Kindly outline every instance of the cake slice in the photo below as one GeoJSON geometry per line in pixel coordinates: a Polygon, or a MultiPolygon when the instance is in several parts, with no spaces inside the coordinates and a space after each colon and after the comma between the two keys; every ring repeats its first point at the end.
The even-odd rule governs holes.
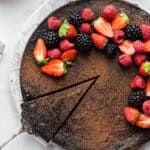
{"type": "Polygon", "coordinates": [[[42,137],[47,141],[49,141],[53,135],[54,135],[64,122],[71,112],[82,99],[82,96],[84,96],[84,94],[90,87],[94,80],[90,80],[88,81],[75,86],[51,95],[48,95],[29,102],[24,102],[22,105],[22,118],[23,126],[24,130],[27,130],[27,132],[32,133],[38,135],[42,137]]]}

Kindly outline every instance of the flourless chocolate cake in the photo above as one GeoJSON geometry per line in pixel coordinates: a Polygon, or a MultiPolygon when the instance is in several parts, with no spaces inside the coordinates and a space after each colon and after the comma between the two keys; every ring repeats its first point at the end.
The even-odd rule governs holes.
{"type": "MultiPolygon", "coordinates": [[[[128,124],[125,120],[122,111],[125,106],[127,106],[127,97],[131,91],[130,84],[131,79],[139,72],[135,66],[125,69],[120,66],[117,59],[112,57],[110,58],[98,50],[93,47],[86,53],[80,53],[67,74],[59,78],[53,78],[41,72],[40,68],[35,62],[33,56],[33,50],[37,40],[42,35],[40,34],[48,29],[46,19],[37,29],[29,41],[27,45],[23,56],[20,74],[21,88],[24,101],[22,105],[22,121],[24,130],[32,134],[40,136],[46,140],[47,142],[51,140],[59,144],[64,148],[68,150],[103,150],[136,149],[150,138],[150,134],[149,130],[141,129],[128,124]]],[[[55,16],[62,20],[66,19],[73,11],[82,9],[89,6],[98,16],[105,5],[113,4],[118,10],[126,12],[130,18],[130,23],[135,24],[150,23],[150,18],[148,14],[142,10],[125,2],[117,0],[88,0],[73,2],[61,8],[49,16],[55,16]]]]}

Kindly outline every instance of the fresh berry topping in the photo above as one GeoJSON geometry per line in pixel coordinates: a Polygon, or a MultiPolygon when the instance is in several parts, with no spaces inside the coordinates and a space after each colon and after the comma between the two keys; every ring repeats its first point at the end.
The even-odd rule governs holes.
{"type": "Polygon", "coordinates": [[[111,24],[102,17],[99,17],[98,19],[94,21],[94,29],[99,33],[107,37],[112,38],[113,36],[113,31],[111,27],[111,24]]]}
{"type": "Polygon", "coordinates": [[[55,17],[51,17],[49,18],[48,19],[48,26],[50,30],[56,30],[60,27],[61,23],[62,22],[55,17]]]}
{"type": "Polygon", "coordinates": [[[84,50],[82,51],[90,49],[92,45],[92,41],[90,37],[86,34],[82,33],[80,33],[79,35],[78,33],[75,44],[78,50],[84,50]]]}
{"type": "Polygon", "coordinates": [[[149,116],[150,116],[150,100],[146,100],[143,104],[142,108],[144,113],[145,114],[149,116]]]}
{"type": "Polygon", "coordinates": [[[134,125],[136,123],[140,116],[140,112],[135,108],[131,107],[125,107],[123,111],[124,113],[124,115],[127,121],[130,123],[134,125]]]}
{"type": "Polygon", "coordinates": [[[119,62],[122,66],[127,67],[131,66],[133,62],[132,59],[131,55],[127,54],[123,54],[119,56],[119,62]]]}
{"type": "Polygon", "coordinates": [[[136,121],[136,126],[137,126],[141,128],[150,128],[150,117],[144,114],[141,114],[137,122],[136,121]]]}
{"type": "Polygon", "coordinates": [[[112,22],[112,29],[115,30],[120,30],[125,28],[129,23],[129,18],[126,13],[122,12],[120,13],[118,13],[115,17],[112,22]]]}
{"type": "Polygon", "coordinates": [[[59,77],[65,74],[66,72],[67,74],[67,67],[65,63],[61,60],[57,59],[54,59],[52,60],[48,63],[45,65],[41,67],[42,72],[43,72],[51,76],[58,77],[59,77]]]}
{"type": "Polygon", "coordinates": [[[138,90],[133,92],[128,96],[128,105],[133,107],[140,108],[141,108],[141,107],[143,103],[146,99],[145,92],[142,90],[138,90]]]}
{"type": "Polygon", "coordinates": [[[47,54],[47,51],[46,46],[43,39],[39,38],[37,41],[36,45],[33,51],[33,55],[37,63],[41,65],[42,64],[46,64],[49,60],[50,59],[46,58],[47,54]]]}
{"type": "Polygon", "coordinates": [[[108,41],[108,39],[102,35],[96,33],[92,33],[91,36],[91,38],[96,48],[103,49],[107,43],[108,41]]]}
{"type": "Polygon", "coordinates": [[[146,85],[145,92],[147,97],[150,97],[150,79],[149,77],[146,83],[146,85]]]}
{"type": "Polygon", "coordinates": [[[147,60],[147,56],[144,54],[137,54],[135,55],[134,56],[134,60],[137,65],[141,65],[143,63],[147,60]]]}
{"type": "Polygon", "coordinates": [[[60,50],[63,52],[74,48],[74,43],[72,43],[67,39],[63,39],[65,40],[60,41],[59,46],[60,50]]]}
{"type": "Polygon", "coordinates": [[[88,23],[82,23],[80,27],[79,26],[79,31],[86,34],[90,34],[92,30],[91,25],[88,23]]]}
{"type": "Polygon", "coordinates": [[[73,12],[69,18],[69,22],[75,26],[78,27],[82,24],[82,18],[79,12],[73,12]]]}
{"type": "Polygon", "coordinates": [[[137,39],[134,43],[133,41],[133,46],[137,54],[138,53],[145,53],[146,49],[145,45],[142,41],[138,40],[137,39]]]}
{"type": "Polygon", "coordinates": [[[83,21],[90,21],[94,18],[94,14],[92,10],[89,8],[84,8],[81,13],[81,18],[82,16],[83,21]]]}
{"type": "Polygon", "coordinates": [[[71,39],[76,37],[77,35],[77,30],[76,29],[73,25],[68,23],[66,19],[63,24],[60,26],[58,34],[60,38],[64,38],[71,39]]]}
{"type": "Polygon", "coordinates": [[[131,82],[131,88],[134,89],[145,89],[146,84],[145,81],[141,76],[137,75],[136,75],[131,82]]]}
{"type": "Polygon", "coordinates": [[[150,76],[150,62],[146,61],[147,62],[142,63],[139,69],[139,73],[144,76],[150,76]]]}
{"type": "Polygon", "coordinates": [[[54,48],[50,50],[48,50],[47,57],[50,59],[56,59],[60,58],[61,54],[61,52],[58,48],[54,48]]]}
{"type": "Polygon", "coordinates": [[[66,62],[73,62],[76,58],[78,53],[77,50],[73,49],[72,49],[70,50],[69,50],[65,52],[61,55],[61,59],[66,62]]]}
{"type": "Polygon", "coordinates": [[[118,50],[118,46],[114,43],[109,43],[105,46],[104,51],[107,55],[112,56],[116,54],[118,50]]]}
{"type": "Polygon", "coordinates": [[[125,29],[124,31],[127,39],[130,40],[134,41],[137,40],[141,40],[142,38],[142,33],[140,27],[138,25],[134,24],[135,25],[128,25],[125,29]]]}
{"type": "Polygon", "coordinates": [[[124,44],[119,45],[120,50],[121,52],[129,55],[133,55],[135,52],[135,50],[133,46],[132,42],[131,42],[127,40],[126,40],[122,43],[124,44]]]}
{"type": "Polygon", "coordinates": [[[117,11],[115,7],[111,5],[108,5],[107,7],[106,5],[102,11],[102,15],[106,20],[111,21],[114,19],[117,14],[117,11]]]}
{"type": "Polygon", "coordinates": [[[42,36],[45,42],[48,49],[50,49],[56,47],[57,47],[59,40],[58,34],[56,32],[52,31],[48,31],[44,33],[43,36],[42,36]]]}
{"type": "Polygon", "coordinates": [[[144,42],[146,50],[146,53],[149,53],[150,51],[150,40],[148,40],[144,42]]]}
{"type": "Polygon", "coordinates": [[[142,33],[143,39],[148,40],[150,39],[150,26],[143,24],[140,26],[142,33]]]}
{"type": "Polygon", "coordinates": [[[125,33],[121,30],[115,30],[113,31],[114,35],[113,39],[115,43],[119,45],[123,44],[125,37],[125,33]]]}

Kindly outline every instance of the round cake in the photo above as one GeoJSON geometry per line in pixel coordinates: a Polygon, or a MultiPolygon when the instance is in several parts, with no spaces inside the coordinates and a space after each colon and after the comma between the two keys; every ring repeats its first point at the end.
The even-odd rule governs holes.
{"type": "MultiPolygon", "coordinates": [[[[104,54],[102,50],[99,50],[93,46],[91,47],[89,51],[83,52],[79,52],[76,59],[69,68],[67,74],[59,78],[52,77],[43,73],[35,61],[33,55],[33,50],[36,44],[37,40],[41,35],[49,30],[46,19],[36,30],[30,39],[27,45],[23,56],[20,74],[21,88],[24,102],[22,104],[22,122],[24,131],[41,137],[48,142],[52,141],[60,145],[67,150],[103,150],[136,149],[150,138],[149,130],[136,127],[127,123],[123,115],[122,110],[128,105],[127,100],[128,95],[132,90],[130,86],[130,82],[138,73],[138,68],[134,65],[126,69],[119,65],[117,57],[118,57],[119,53],[114,57],[109,57],[104,54]]],[[[96,0],[91,0],[72,2],[56,11],[49,16],[55,16],[61,20],[67,19],[73,12],[82,10],[85,8],[91,8],[97,16],[98,16],[104,7],[111,4],[117,8],[119,12],[126,12],[130,19],[130,24],[135,24],[139,25],[143,23],[150,24],[150,18],[148,14],[142,10],[125,2],[117,0],[96,0]]]]}

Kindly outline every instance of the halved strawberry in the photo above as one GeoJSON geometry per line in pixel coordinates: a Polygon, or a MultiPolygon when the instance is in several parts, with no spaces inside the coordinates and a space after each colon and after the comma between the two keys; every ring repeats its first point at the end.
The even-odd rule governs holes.
{"type": "Polygon", "coordinates": [[[102,35],[96,33],[92,33],[91,36],[91,38],[94,44],[97,48],[102,49],[104,48],[108,41],[108,39],[102,35]]]}
{"type": "Polygon", "coordinates": [[[134,125],[136,123],[140,116],[140,111],[139,113],[138,109],[131,107],[125,107],[123,111],[125,117],[128,122],[134,125]]]}
{"type": "Polygon", "coordinates": [[[112,22],[112,29],[115,30],[120,30],[125,28],[129,23],[129,18],[126,13],[122,12],[120,13],[118,13],[112,22]]]}
{"type": "Polygon", "coordinates": [[[111,27],[111,24],[102,17],[99,17],[98,19],[94,21],[94,29],[99,33],[107,37],[112,38],[113,36],[113,31],[111,27]]]}
{"type": "Polygon", "coordinates": [[[146,96],[150,97],[150,79],[149,77],[146,83],[146,85],[145,92],[146,96]]]}
{"type": "Polygon", "coordinates": [[[76,28],[71,24],[67,22],[69,21],[65,20],[63,24],[61,25],[59,29],[58,34],[60,38],[65,38],[69,39],[74,38],[77,36],[77,32],[76,28]]]}
{"type": "Polygon", "coordinates": [[[61,59],[66,62],[72,62],[76,59],[78,52],[78,51],[74,49],[70,49],[72,50],[69,50],[65,52],[61,55],[61,59]]]}
{"type": "Polygon", "coordinates": [[[150,40],[148,40],[144,42],[146,50],[145,52],[148,52],[149,54],[150,50],[150,40]]]}
{"type": "Polygon", "coordinates": [[[48,63],[45,65],[41,67],[42,72],[43,72],[51,76],[58,77],[59,77],[65,74],[66,72],[67,74],[67,67],[65,63],[61,60],[57,59],[54,59],[52,60],[48,63]]]}
{"type": "Polygon", "coordinates": [[[136,126],[137,126],[141,128],[150,128],[150,117],[144,114],[141,114],[137,122],[136,121],[136,126]]]}
{"type": "Polygon", "coordinates": [[[132,42],[131,42],[127,40],[126,40],[122,43],[124,44],[119,45],[120,50],[121,52],[129,55],[133,55],[135,52],[135,50],[133,46],[132,42]]]}
{"type": "Polygon", "coordinates": [[[46,64],[49,60],[50,59],[46,58],[47,54],[47,51],[46,46],[43,39],[41,38],[40,37],[37,41],[36,45],[33,51],[33,55],[37,63],[41,65],[42,64],[46,64]]]}
{"type": "Polygon", "coordinates": [[[139,73],[144,76],[150,76],[150,62],[146,61],[147,62],[142,63],[139,69],[139,73]]]}

